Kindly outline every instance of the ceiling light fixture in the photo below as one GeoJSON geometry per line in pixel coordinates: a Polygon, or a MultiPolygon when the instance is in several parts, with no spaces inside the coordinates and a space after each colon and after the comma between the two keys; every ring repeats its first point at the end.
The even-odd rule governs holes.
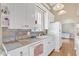
{"type": "Polygon", "coordinates": [[[58,12],[58,15],[62,15],[66,13],[66,11],[64,10],[62,10],[58,12]]]}
{"type": "Polygon", "coordinates": [[[64,8],[64,5],[60,3],[56,4],[55,5],[53,8],[54,11],[58,11],[64,8]]]}

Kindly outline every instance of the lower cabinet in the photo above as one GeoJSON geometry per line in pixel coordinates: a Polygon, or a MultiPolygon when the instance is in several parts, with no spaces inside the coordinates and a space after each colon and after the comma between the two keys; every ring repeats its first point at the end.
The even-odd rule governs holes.
{"type": "Polygon", "coordinates": [[[43,41],[39,41],[41,42],[38,42],[34,44],[29,47],[30,52],[30,56],[43,56],[44,50],[44,48],[43,41]]]}
{"type": "Polygon", "coordinates": [[[52,52],[55,47],[55,42],[53,38],[51,37],[47,37],[49,38],[44,39],[44,55],[48,55],[52,52]]]}
{"type": "Polygon", "coordinates": [[[53,50],[53,48],[54,50],[56,45],[55,44],[56,42],[54,38],[52,37],[48,37],[44,38],[44,39],[34,43],[28,46],[27,45],[13,50],[9,51],[8,51],[7,55],[16,56],[46,56],[50,54],[53,50]]]}
{"type": "Polygon", "coordinates": [[[22,56],[29,56],[29,51],[28,47],[30,46],[25,46],[21,49],[23,49],[22,54],[22,56]]]}
{"type": "Polygon", "coordinates": [[[28,56],[29,54],[28,50],[28,46],[24,46],[20,48],[18,48],[10,51],[9,50],[7,54],[11,56],[28,56]]]}
{"type": "Polygon", "coordinates": [[[8,51],[7,55],[10,56],[41,56],[45,54],[43,54],[44,52],[44,47],[43,40],[39,40],[41,41],[35,42],[35,43],[28,46],[24,46],[10,51],[8,51]]]}

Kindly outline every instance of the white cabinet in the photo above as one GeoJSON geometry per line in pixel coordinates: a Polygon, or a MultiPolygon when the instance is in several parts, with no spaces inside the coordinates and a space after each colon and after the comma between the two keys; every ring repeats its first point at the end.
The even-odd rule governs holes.
{"type": "Polygon", "coordinates": [[[55,39],[52,38],[52,37],[48,37],[44,39],[44,55],[48,55],[52,52],[55,47],[55,39]]]}
{"type": "Polygon", "coordinates": [[[50,24],[54,22],[54,17],[53,13],[49,12],[48,13],[49,25],[50,27],[50,24]]]}
{"type": "Polygon", "coordinates": [[[10,21],[8,22],[10,22],[9,29],[32,29],[34,26],[35,20],[34,22],[35,18],[35,5],[33,4],[25,4],[19,3],[21,4],[14,3],[16,4],[12,3],[11,4],[7,4],[9,12],[10,21]]]}
{"type": "Polygon", "coordinates": [[[34,28],[35,22],[35,14],[36,8],[35,4],[31,3],[27,4],[25,4],[25,16],[26,14],[25,22],[27,25],[28,27],[29,25],[29,29],[30,29],[34,28]]]}
{"type": "Polygon", "coordinates": [[[48,12],[48,31],[52,31],[52,26],[54,25],[52,25],[54,22],[54,15],[50,12],[48,12]]]}
{"type": "MultiPolygon", "coordinates": [[[[48,15],[47,14],[49,11],[44,9],[46,9],[43,5],[41,8],[39,4],[33,4],[33,3],[23,4],[23,3],[19,3],[18,5],[17,3],[5,4],[5,6],[7,6],[9,14],[8,14],[8,17],[9,17],[9,26],[8,27],[9,29],[33,29],[34,27],[38,27],[38,30],[43,30],[43,29],[47,29],[47,27],[46,26],[49,26],[47,24],[48,23],[48,19],[47,19],[48,15]],[[35,25],[35,20],[37,20],[37,25],[35,25]],[[46,19],[47,21],[45,21],[46,19]],[[45,24],[46,23],[46,24],[45,24]]],[[[49,15],[50,15],[49,18],[50,18],[50,16],[51,16],[51,20],[53,17],[52,16],[51,11],[49,15]],[[51,14],[51,15],[50,14],[51,14]]]]}
{"type": "Polygon", "coordinates": [[[44,54],[44,49],[43,40],[40,41],[30,46],[29,47],[30,52],[30,56],[43,56],[44,54]]]}
{"type": "Polygon", "coordinates": [[[0,21],[1,27],[8,27],[9,25],[9,17],[8,6],[7,8],[6,4],[1,4],[0,8],[1,6],[0,11],[1,9],[0,14],[0,21]]]}
{"type": "Polygon", "coordinates": [[[10,23],[9,28],[14,29],[20,29],[24,28],[25,22],[24,24],[25,18],[25,9],[24,4],[20,4],[14,3],[16,4],[11,3],[13,4],[7,4],[9,12],[10,22],[9,20],[10,23]]]}
{"type": "Polygon", "coordinates": [[[29,56],[29,51],[28,47],[30,46],[23,46],[22,49],[22,56],[29,56]]]}
{"type": "Polygon", "coordinates": [[[35,19],[36,17],[35,21],[36,20],[35,26],[38,31],[43,31],[43,30],[45,26],[44,25],[44,19],[45,21],[44,16],[45,13],[44,10],[43,11],[40,7],[36,6],[36,14],[35,12],[36,16],[35,19]]]}
{"type": "Polygon", "coordinates": [[[7,55],[10,56],[20,56],[20,49],[14,49],[16,50],[8,51],[7,55]]]}
{"type": "Polygon", "coordinates": [[[29,54],[28,50],[28,46],[23,46],[23,47],[12,50],[7,52],[7,55],[14,56],[28,56],[29,54]]]}

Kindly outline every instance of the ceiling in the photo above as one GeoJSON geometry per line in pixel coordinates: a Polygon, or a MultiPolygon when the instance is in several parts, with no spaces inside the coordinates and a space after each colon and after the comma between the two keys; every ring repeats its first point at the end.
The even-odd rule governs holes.
{"type": "MultiPolygon", "coordinates": [[[[66,11],[68,12],[66,13],[76,13],[77,9],[79,8],[79,4],[75,3],[63,3],[64,7],[63,9],[66,11]]],[[[56,14],[58,11],[54,11],[53,8],[55,5],[56,4],[49,4],[51,3],[47,4],[50,6],[52,12],[56,14]]]]}
{"type": "MultiPolygon", "coordinates": [[[[63,8],[65,11],[67,11],[67,13],[76,13],[77,9],[79,8],[79,4],[78,3],[62,3],[64,5],[64,8],[63,8]]],[[[58,11],[54,11],[53,8],[55,6],[56,3],[47,3],[46,5],[48,5],[47,8],[52,12],[56,14],[58,11]],[[48,8],[49,7],[49,8],[48,8]]],[[[46,6],[45,6],[46,7],[46,6]]]]}
{"type": "Polygon", "coordinates": [[[65,6],[63,7],[65,8],[61,9],[66,11],[66,13],[62,15],[58,15],[58,12],[61,10],[57,11],[54,11],[53,8],[54,7],[56,3],[48,3],[46,4],[50,7],[50,11],[55,15],[55,19],[57,20],[68,19],[74,19],[79,21],[79,3],[61,3],[65,6]]]}

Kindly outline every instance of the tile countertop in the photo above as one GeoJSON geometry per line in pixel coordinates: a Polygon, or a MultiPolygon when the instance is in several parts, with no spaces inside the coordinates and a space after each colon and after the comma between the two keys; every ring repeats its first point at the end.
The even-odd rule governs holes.
{"type": "Polygon", "coordinates": [[[4,42],[4,45],[7,51],[10,51],[14,49],[19,48],[26,45],[28,46],[29,45],[34,44],[34,43],[39,41],[43,39],[40,38],[30,38],[26,39],[19,39],[15,41],[11,42],[4,42]]]}
{"type": "MultiPolygon", "coordinates": [[[[13,42],[10,42],[4,43],[4,45],[7,51],[9,51],[13,50],[17,48],[19,48],[26,45],[28,46],[34,44],[43,39],[50,36],[51,35],[46,35],[42,36],[39,36],[35,38],[22,39],[19,39],[13,42]]],[[[52,37],[53,37],[53,36],[52,35],[52,37]]]]}

